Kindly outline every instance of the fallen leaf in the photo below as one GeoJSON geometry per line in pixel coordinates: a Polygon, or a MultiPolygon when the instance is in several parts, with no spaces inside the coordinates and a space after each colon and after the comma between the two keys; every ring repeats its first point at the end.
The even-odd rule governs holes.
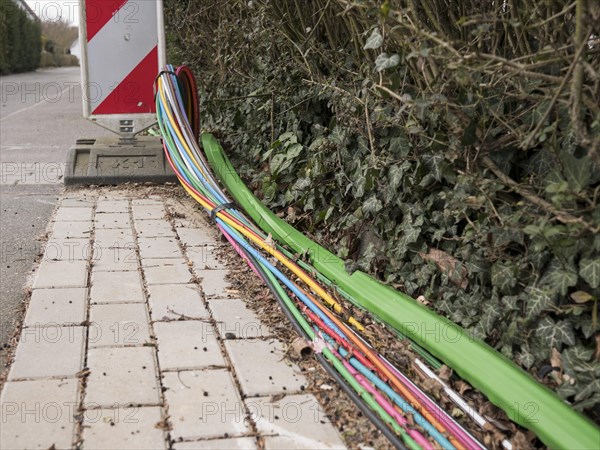
{"type": "Polygon", "coordinates": [[[594,299],[594,297],[590,294],[584,291],[578,291],[574,292],[570,295],[573,301],[574,301],[579,304],[585,303],[589,301],[594,299]]]}
{"type": "Polygon", "coordinates": [[[430,261],[435,263],[441,272],[447,275],[453,283],[463,289],[467,287],[467,269],[460,261],[444,251],[432,247],[427,253],[420,252],[418,255],[426,261],[430,261]]]}

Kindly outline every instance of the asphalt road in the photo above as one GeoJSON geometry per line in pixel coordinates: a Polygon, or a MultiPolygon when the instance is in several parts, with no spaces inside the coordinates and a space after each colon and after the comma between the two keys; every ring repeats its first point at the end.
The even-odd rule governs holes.
{"type": "Polygon", "coordinates": [[[0,264],[0,371],[4,369],[7,345],[19,320],[21,305],[25,297],[24,288],[31,273],[35,257],[40,251],[40,243],[35,239],[44,233],[56,203],[63,190],[62,177],[68,151],[78,138],[109,135],[109,132],[85,120],[82,115],[80,72],[78,67],[39,70],[35,72],[0,77],[0,264]]]}

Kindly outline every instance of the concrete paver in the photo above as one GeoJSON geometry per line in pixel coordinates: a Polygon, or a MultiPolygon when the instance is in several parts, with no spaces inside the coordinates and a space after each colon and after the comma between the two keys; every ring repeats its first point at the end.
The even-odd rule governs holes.
{"type": "Polygon", "coordinates": [[[122,228],[124,229],[99,229],[95,231],[95,244],[100,247],[103,252],[105,248],[134,248],[135,243],[131,229],[122,228]]]}
{"type": "Polygon", "coordinates": [[[173,238],[175,234],[170,223],[164,220],[149,219],[151,220],[135,220],[135,228],[137,233],[139,237],[168,237],[173,238]]]}
{"type": "Polygon", "coordinates": [[[92,207],[73,207],[69,208],[59,208],[59,209],[54,219],[55,222],[69,222],[90,221],[92,218],[93,211],[92,207]]]}
{"type": "Polygon", "coordinates": [[[214,328],[208,322],[187,320],[186,321],[154,322],[154,329],[157,339],[159,363],[161,370],[199,369],[214,366],[225,366],[225,361],[221,353],[214,328]]]}
{"type": "Polygon", "coordinates": [[[93,246],[88,238],[58,239],[54,238],[46,242],[43,259],[51,261],[62,261],[87,260],[92,256],[93,246]]]}
{"type": "Polygon", "coordinates": [[[215,243],[202,246],[186,248],[186,252],[188,256],[197,270],[210,269],[214,270],[217,269],[225,269],[225,265],[218,260],[215,254],[215,243]]]}
{"type": "Polygon", "coordinates": [[[83,368],[83,358],[85,331],[84,327],[69,327],[47,326],[45,327],[23,328],[13,364],[9,373],[9,380],[31,378],[54,377],[73,377],[83,368]]]}
{"type": "Polygon", "coordinates": [[[123,247],[104,247],[100,248],[100,251],[95,253],[92,260],[94,271],[119,271],[136,270],[138,269],[138,265],[136,249],[134,243],[123,247]]]}
{"type": "Polygon", "coordinates": [[[97,214],[95,217],[95,227],[102,229],[109,229],[130,228],[131,226],[129,214],[125,213],[106,213],[102,214],[97,214]]]}
{"type": "Polygon", "coordinates": [[[187,264],[184,259],[180,257],[181,258],[159,259],[142,259],[142,267],[145,275],[146,281],[148,285],[163,284],[173,284],[177,283],[184,284],[189,283],[192,277],[187,264]]]}
{"type": "Polygon", "coordinates": [[[52,227],[51,234],[54,238],[90,238],[92,231],[92,221],[87,221],[85,222],[55,222],[52,227]]]}
{"type": "Polygon", "coordinates": [[[223,439],[215,439],[196,441],[175,443],[172,448],[175,450],[253,450],[257,449],[256,443],[254,439],[249,437],[239,437],[241,438],[223,439]]]}
{"type": "Polygon", "coordinates": [[[181,257],[181,252],[175,238],[158,237],[154,238],[139,238],[139,244],[140,254],[143,259],[160,258],[174,258],[181,257]]]}
{"type": "Polygon", "coordinates": [[[86,314],[87,288],[57,288],[55,289],[34,289],[28,306],[24,322],[25,327],[42,326],[59,326],[80,324],[85,320],[86,314]]]}
{"type": "Polygon", "coordinates": [[[140,302],[144,302],[142,282],[140,275],[138,271],[104,272],[98,271],[95,266],[91,279],[92,286],[90,296],[92,303],[140,302]]]}
{"type": "Polygon", "coordinates": [[[165,395],[171,414],[171,420],[173,427],[171,434],[172,439],[197,439],[227,436],[234,437],[249,431],[245,418],[245,413],[241,400],[228,371],[220,369],[219,370],[187,371],[164,374],[163,383],[166,388],[165,395]]]}
{"type": "Polygon", "coordinates": [[[148,312],[145,303],[131,303],[127,304],[111,304],[91,305],[90,311],[89,347],[142,345],[151,343],[148,312]]]}
{"type": "Polygon", "coordinates": [[[249,339],[261,337],[267,337],[271,335],[269,328],[261,322],[259,318],[250,310],[242,300],[236,299],[212,299],[208,301],[210,309],[216,322],[216,326],[220,336],[224,339],[249,339]]]}
{"type": "Polygon", "coordinates": [[[306,379],[299,371],[297,367],[291,367],[280,363],[284,356],[282,345],[276,342],[257,340],[226,340],[225,346],[235,368],[243,393],[247,396],[255,396],[299,392],[307,383],[306,379]]]}
{"type": "Polygon", "coordinates": [[[134,203],[132,207],[132,211],[134,220],[143,220],[162,219],[165,217],[166,211],[164,207],[161,203],[147,204],[140,204],[134,203]]]}
{"type": "Polygon", "coordinates": [[[148,285],[149,303],[153,320],[156,321],[186,319],[204,319],[208,318],[209,314],[203,303],[201,296],[196,285],[190,284],[166,284],[162,285],[148,285]]]}
{"type": "Polygon", "coordinates": [[[309,394],[289,395],[274,401],[269,397],[247,399],[246,404],[256,424],[259,431],[265,434],[278,434],[280,438],[270,443],[268,448],[329,449],[341,449],[345,448],[344,444],[337,432],[331,424],[323,410],[314,396],[309,394]],[[290,446],[293,442],[296,446],[290,446]]]}
{"type": "Polygon", "coordinates": [[[235,295],[231,290],[231,283],[225,279],[228,274],[228,270],[199,270],[194,267],[194,272],[201,280],[201,286],[206,298],[231,298],[235,295]]]}
{"type": "Polygon", "coordinates": [[[108,409],[104,408],[96,409],[90,409],[84,412],[83,449],[98,450],[104,449],[109,450],[119,449],[128,450],[161,449],[168,448],[166,444],[166,437],[163,430],[157,425],[163,420],[160,407],[141,407],[136,406],[127,408],[108,409]]]}
{"type": "Polygon", "coordinates": [[[132,405],[160,405],[160,399],[155,360],[155,351],[153,347],[106,347],[88,349],[88,366],[90,371],[84,402],[88,404],[92,404],[102,407],[124,407],[132,405]]]}
{"type": "Polygon", "coordinates": [[[74,441],[76,420],[73,415],[77,412],[78,396],[77,392],[78,380],[74,379],[67,379],[57,380],[46,379],[39,380],[12,382],[7,382],[4,387],[0,396],[0,449],[55,449],[71,448],[74,441]]]}
{"type": "Polygon", "coordinates": [[[36,277],[33,286],[35,288],[75,287],[85,287],[87,284],[87,271],[88,265],[87,261],[76,260],[70,261],[57,261],[43,260],[38,269],[36,277]]]}
{"type": "Polygon", "coordinates": [[[185,246],[189,247],[209,245],[213,245],[215,241],[214,234],[205,228],[194,228],[185,227],[181,228],[176,228],[177,233],[181,241],[185,246]]]}
{"type": "Polygon", "coordinates": [[[127,213],[129,206],[129,200],[117,200],[101,199],[97,201],[96,208],[96,214],[103,213],[127,213]]]}

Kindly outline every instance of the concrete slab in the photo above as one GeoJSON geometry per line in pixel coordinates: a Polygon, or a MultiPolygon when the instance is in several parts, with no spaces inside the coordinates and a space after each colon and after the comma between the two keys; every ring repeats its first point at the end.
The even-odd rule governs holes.
{"type": "Polygon", "coordinates": [[[134,225],[137,233],[139,237],[167,237],[174,238],[175,234],[170,223],[163,219],[157,220],[151,219],[149,220],[136,220],[134,225]]]}
{"type": "Polygon", "coordinates": [[[141,277],[138,271],[121,271],[109,272],[97,271],[95,267],[91,279],[92,284],[90,296],[92,303],[137,303],[145,301],[141,277]]]}
{"type": "Polygon", "coordinates": [[[285,356],[282,344],[277,341],[247,340],[226,340],[225,346],[235,370],[242,389],[243,394],[250,397],[286,393],[300,392],[303,387],[308,383],[296,365],[289,366],[282,360],[285,356]]]}
{"type": "Polygon", "coordinates": [[[59,208],[54,218],[54,222],[67,222],[90,221],[92,218],[93,211],[92,207],[86,206],[88,207],[79,207],[59,208]]]}
{"type": "Polygon", "coordinates": [[[58,288],[56,289],[34,289],[28,306],[24,322],[24,327],[45,326],[60,326],[81,324],[86,318],[87,288],[58,288]]]}
{"type": "Polygon", "coordinates": [[[147,285],[165,284],[184,284],[189,283],[192,278],[189,267],[183,258],[171,258],[169,259],[143,259],[142,263],[147,285]]]}
{"type": "Polygon", "coordinates": [[[206,298],[233,298],[236,293],[232,291],[230,282],[225,279],[228,274],[228,270],[199,270],[194,267],[194,271],[201,280],[202,289],[206,298]]]}
{"type": "Polygon", "coordinates": [[[1,420],[0,433],[0,449],[55,449],[72,448],[75,438],[76,419],[72,416],[77,412],[78,396],[77,392],[79,383],[77,379],[67,379],[55,380],[45,379],[29,381],[9,382],[5,384],[0,397],[1,420]]]}
{"type": "Polygon", "coordinates": [[[52,225],[51,236],[54,238],[88,238],[91,236],[93,227],[91,221],[87,221],[85,222],[56,222],[52,225]]]}
{"type": "Polygon", "coordinates": [[[43,259],[50,261],[64,261],[87,260],[92,256],[93,246],[90,242],[89,238],[75,238],[71,239],[63,238],[52,238],[46,242],[43,259]]]}
{"type": "Polygon", "coordinates": [[[85,336],[85,328],[80,326],[72,327],[46,326],[26,328],[22,330],[14,361],[9,372],[9,380],[50,377],[74,377],[83,367],[83,360],[85,336]]]}
{"type": "Polygon", "coordinates": [[[88,349],[88,365],[90,372],[88,379],[85,399],[85,403],[101,407],[121,407],[141,405],[160,405],[160,398],[155,359],[155,347],[106,347],[88,349]]]}
{"type": "Polygon", "coordinates": [[[143,220],[162,219],[165,217],[166,211],[163,205],[158,203],[152,204],[143,204],[133,203],[132,209],[134,220],[143,220]]]}
{"type": "Polygon", "coordinates": [[[215,366],[225,366],[226,362],[221,353],[214,328],[208,322],[187,320],[186,321],[154,322],[154,329],[157,339],[159,364],[162,371],[169,370],[197,369],[215,366]]]}
{"type": "Polygon", "coordinates": [[[83,449],[98,450],[112,450],[116,449],[131,450],[164,449],[168,448],[164,431],[158,425],[163,419],[160,407],[136,407],[109,409],[103,408],[84,411],[83,435],[83,449]]]}
{"type": "Polygon", "coordinates": [[[103,214],[98,214],[95,216],[95,220],[94,224],[96,229],[109,229],[130,228],[131,226],[129,214],[125,213],[105,213],[103,214]]]}
{"type": "Polygon", "coordinates": [[[195,284],[167,284],[163,285],[148,285],[149,303],[153,320],[158,321],[186,319],[205,319],[209,317],[209,314],[203,303],[200,292],[195,284]]]}
{"type": "Polygon", "coordinates": [[[129,200],[99,199],[96,205],[96,214],[105,213],[127,213],[129,210],[129,200]]]}
{"type": "Polygon", "coordinates": [[[175,441],[181,438],[186,439],[221,438],[227,434],[230,438],[250,431],[245,421],[245,413],[241,400],[228,371],[220,369],[219,370],[185,371],[164,374],[163,383],[167,389],[165,395],[170,411],[172,425],[171,436],[175,441]]]}
{"type": "Polygon", "coordinates": [[[38,268],[33,287],[37,289],[41,288],[74,287],[87,287],[87,273],[88,265],[87,261],[53,261],[43,260],[38,268]]]}
{"type": "Polygon", "coordinates": [[[219,269],[225,269],[225,265],[218,260],[215,254],[216,244],[208,244],[203,246],[186,248],[186,252],[189,258],[193,263],[195,270],[212,269],[212,270],[219,269]]]}
{"type": "Polygon", "coordinates": [[[267,337],[271,335],[270,329],[260,321],[256,314],[246,307],[245,301],[238,299],[210,299],[208,303],[214,319],[217,323],[216,326],[220,336],[224,339],[250,339],[262,337],[267,337]]]}
{"type": "Polygon", "coordinates": [[[178,236],[183,244],[188,247],[210,245],[214,244],[215,240],[214,232],[211,231],[207,228],[176,228],[178,236]]]}
{"type": "Polygon", "coordinates": [[[266,448],[315,449],[342,449],[346,448],[336,429],[332,426],[325,413],[314,396],[309,394],[289,395],[274,401],[269,397],[263,397],[248,399],[245,402],[260,433],[273,435],[278,434],[280,438],[270,441],[266,448]]]}
{"type": "Polygon", "coordinates": [[[174,450],[253,450],[257,449],[255,438],[247,437],[239,437],[241,438],[223,439],[216,439],[176,443],[172,446],[174,450]]]}
{"type": "Polygon", "coordinates": [[[94,271],[119,271],[138,270],[138,260],[135,245],[128,245],[124,247],[102,247],[99,252],[95,253],[92,262],[94,271]]]}
{"type": "Polygon", "coordinates": [[[177,258],[182,256],[177,242],[174,238],[160,237],[155,238],[139,238],[138,242],[139,246],[140,254],[143,259],[160,258],[177,258]]]}
{"type": "Polygon", "coordinates": [[[133,303],[125,304],[121,303],[119,304],[113,304],[91,305],[90,310],[89,347],[114,346],[137,346],[151,343],[148,312],[145,304],[141,303],[133,303]]]}

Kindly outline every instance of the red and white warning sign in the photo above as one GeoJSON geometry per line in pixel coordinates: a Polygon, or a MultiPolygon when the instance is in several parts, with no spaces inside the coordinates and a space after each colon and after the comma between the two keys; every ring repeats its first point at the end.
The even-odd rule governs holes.
{"type": "Polygon", "coordinates": [[[80,41],[82,45],[82,68],[84,116],[100,125],[124,136],[132,136],[156,122],[153,86],[154,80],[159,70],[165,63],[164,34],[162,0],[80,0],[80,41]]]}

